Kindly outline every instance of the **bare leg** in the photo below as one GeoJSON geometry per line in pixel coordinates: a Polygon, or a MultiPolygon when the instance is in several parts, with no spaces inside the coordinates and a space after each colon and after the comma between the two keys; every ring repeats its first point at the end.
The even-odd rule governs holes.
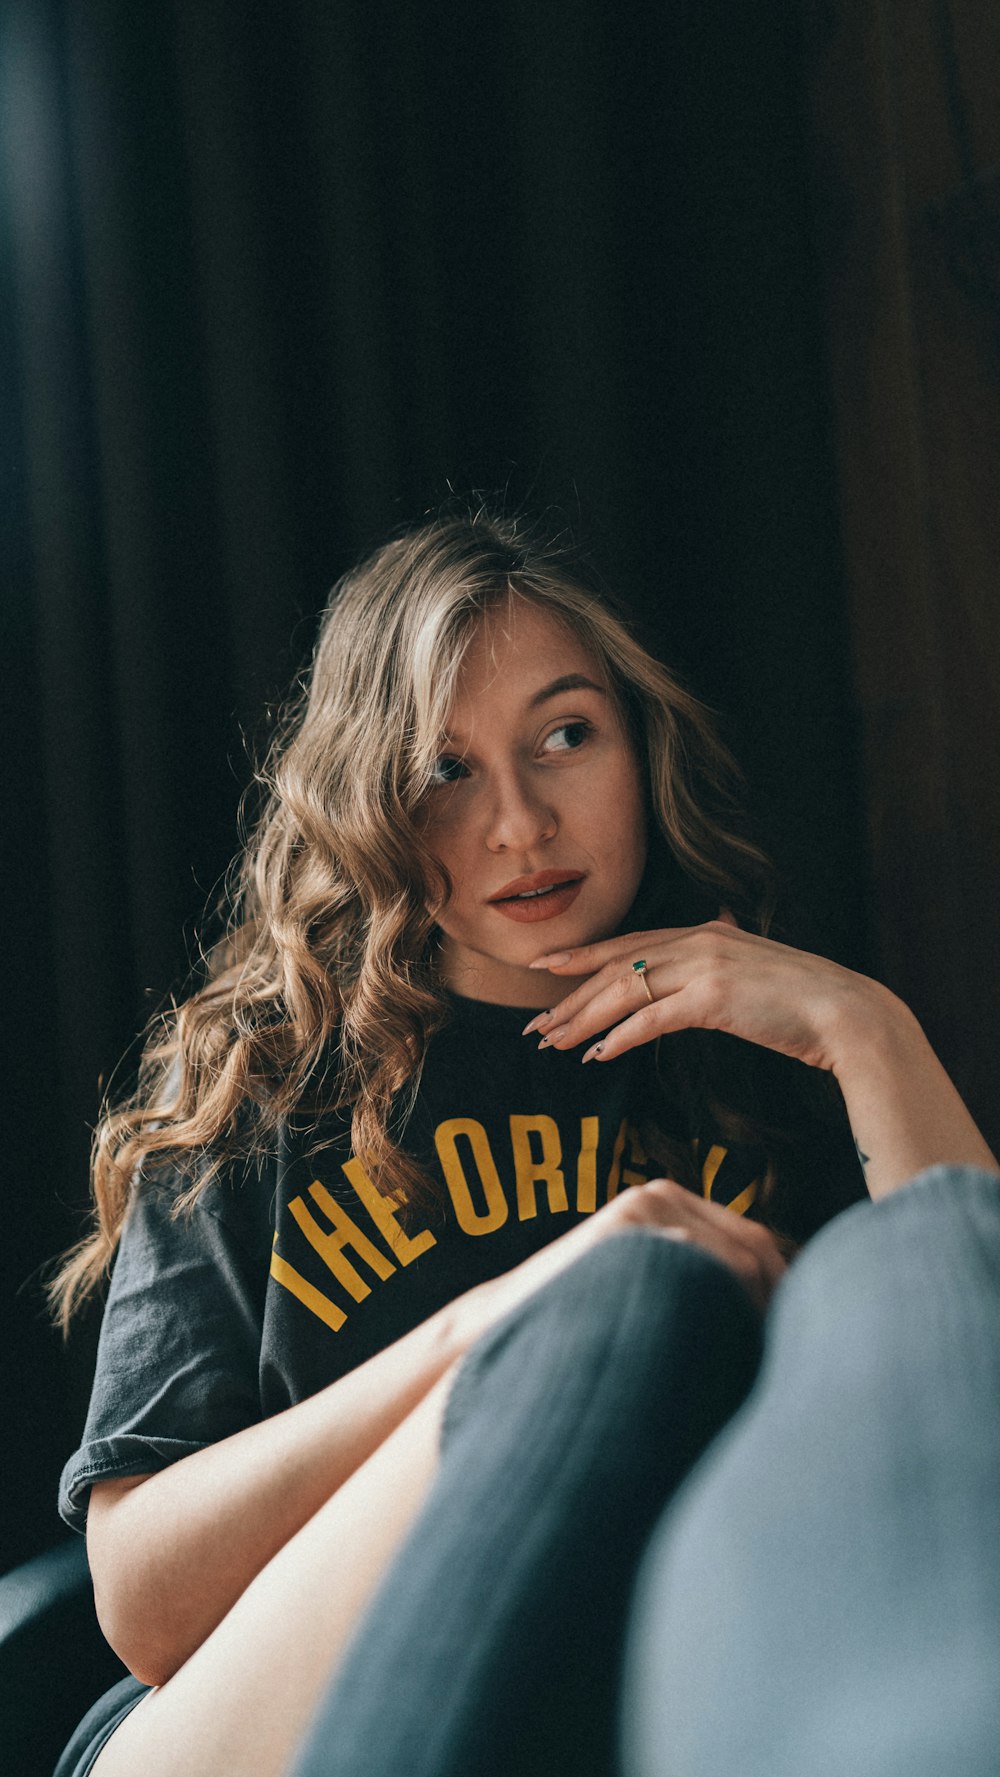
{"type": "Polygon", "coordinates": [[[115,1731],[92,1767],[95,1777],[219,1777],[220,1772],[240,1772],[242,1777],[275,1777],[285,1772],[359,1617],[423,1503],[437,1468],[440,1426],[451,1374],[444,1377],[406,1420],[266,1566],[211,1635],[167,1683],[145,1696],[115,1731]]]}
{"type": "Polygon", "coordinates": [[[614,1749],[619,1666],[629,1598],[639,1555],[665,1501],[708,1443],[743,1402],[756,1374],[762,1340],[762,1318],[736,1276],[699,1248],[638,1230],[597,1245],[480,1340],[459,1371],[444,1419],[441,1468],[420,1517],[360,1623],[291,1771],[297,1777],[607,1777],[617,1768],[614,1749]]]}

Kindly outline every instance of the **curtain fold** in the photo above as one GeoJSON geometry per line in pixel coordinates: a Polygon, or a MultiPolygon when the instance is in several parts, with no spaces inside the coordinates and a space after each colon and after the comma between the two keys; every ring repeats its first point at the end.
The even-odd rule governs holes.
{"type": "Polygon", "coordinates": [[[64,1360],[42,1319],[36,1269],[77,1234],[86,1198],[86,1151],[100,1090],[145,1019],[185,978],[202,909],[237,843],[236,806],[275,701],[306,661],[326,589],[362,548],[457,490],[500,490],[576,524],[728,726],[829,947],[857,958],[863,945],[849,684],[819,322],[812,303],[808,182],[798,108],[796,10],[638,5],[625,16],[600,0],[409,8],[379,0],[291,0],[284,7],[9,0],[0,17],[0,338],[4,568],[5,929],[10,939],[11,1241],[6,1259],[22,1375],[57,1405],[31,1414],[10,1537],[42,1544],[54,1532],[50,1485],[82,1412],[90,1334],[64,1360]]]}

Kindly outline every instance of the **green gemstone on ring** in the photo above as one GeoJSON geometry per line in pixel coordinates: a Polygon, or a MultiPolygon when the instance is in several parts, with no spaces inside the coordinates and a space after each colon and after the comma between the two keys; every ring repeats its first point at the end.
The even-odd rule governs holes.
{"type": "Polygon", "coordinates": [[[632,971],[638,974],[642,974],[646,969],[647,965],[645,959],[636,960],[632,965],[632,971]]]}

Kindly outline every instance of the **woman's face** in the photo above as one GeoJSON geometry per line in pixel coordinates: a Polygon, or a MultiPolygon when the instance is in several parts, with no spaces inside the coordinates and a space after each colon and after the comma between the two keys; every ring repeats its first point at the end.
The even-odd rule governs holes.
{"type": "MultiPolygon", "coordinates": [[[[641,770],[615,702],[602,688],[600,668],[581,642],[535,604],[515,598],[485,615],[465,655],[433,786],[421,819],[430,850],[449,873],[453,890],[446,904],[431,909],[442,935],[440,956],[444,982],[457,993],[501,1004],[536,1007],[550,1004],[554,977],[527,968],[535,957],[609,936],[620,927],[637,893],[646,857],[646,824],[641,770]]],[[[558,993],[565,994],[571,983],[561,976],[558,993]]]]}

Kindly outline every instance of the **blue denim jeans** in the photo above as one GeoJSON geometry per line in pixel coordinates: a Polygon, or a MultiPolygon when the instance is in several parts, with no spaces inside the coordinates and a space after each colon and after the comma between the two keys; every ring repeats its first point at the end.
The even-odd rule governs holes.
{"type": "Polygon", "coordinates": [[[640,1232],[593,1250],[481,1342],[460,1369],[443,1430],[440,1478],[356,1636],[295,1764],[296,1777],[714,1777],[723,1771],[766,1777],[995,1777],[1000,1721],[1000,1178],[965,1168],[938,1167],[879,1204],[857,1205],[824,1230],[794,1263],[763,1324],[736,1279],[702,1252],[640,1232]]]}
{"type": "Polygon", "coordinates": [[[661,1523],[644,1562],[634,1608],[622,1712],[627,1771],[638,1777],[706,1777],[730,1770],[754,1777],[985,1777],[1000,1770],[1000,1178],[968,1169],[938,1167],[882,1202],[850,1210],[821,1233],[792,1268],[769,1313],[764,1364],[748,1404],[716,1441],[661,1523]]]}

